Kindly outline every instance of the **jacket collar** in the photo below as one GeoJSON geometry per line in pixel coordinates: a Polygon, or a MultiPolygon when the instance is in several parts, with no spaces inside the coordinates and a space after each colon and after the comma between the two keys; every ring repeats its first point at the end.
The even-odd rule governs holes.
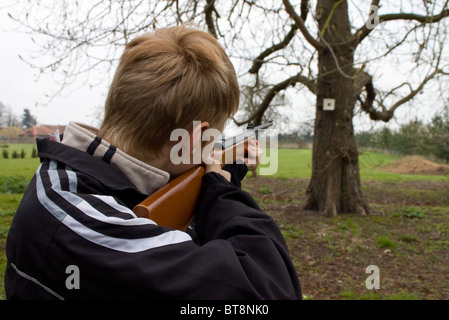
{"type": "Polygon", "coordinates": [[[90,126],[74,122],[70,122],[66,128],[63,137],[62,143],[82,151],[86,152],[103,161],[109,163],[114,167],[120,170],[135,186],[141,194],[149,195],[169,182],[170,174],[134,158],[97,136],[99,130],[90,126]]]}

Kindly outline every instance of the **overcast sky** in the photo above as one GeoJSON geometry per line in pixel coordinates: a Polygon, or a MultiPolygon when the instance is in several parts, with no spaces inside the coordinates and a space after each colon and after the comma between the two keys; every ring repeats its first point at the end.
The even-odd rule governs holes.
{"type": "Polygon", "coordinates": [[[38,79],[39,71],[29,66],[19,58],[19,54],[26,57],[34,48],[30,36],[17,31],[16,26],[7,14],[7,8],[1,7],[5,2],[0,6],[0,37],[1,41],[0,60],[0,101],[10,108],[20,117],[24,108],[29,108],[40,124],[65,124],[70,121],[78,121],[94,125],[96,109],[103,106],[107,83],[92,89],[85,85],[61,95],[44,105],[49,99],[45,97],[45,93],[54,92],[58,87],[51,76],[47,75],[38,79]]]}

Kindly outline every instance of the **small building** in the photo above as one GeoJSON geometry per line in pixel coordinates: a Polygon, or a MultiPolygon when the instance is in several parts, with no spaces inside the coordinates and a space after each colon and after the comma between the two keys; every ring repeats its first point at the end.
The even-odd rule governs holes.
{"type": "Polygon", "coordinates": [[[19,139],[23,141],[26,140],[33,140],[33,141],[37,138],[42,138],[49,137],[49,135],[55,134],[56,131],[59,130],[59,134],[63,134],[65,130],[66,126],[58,125],[40,125],[38,126],[34,126],[24,130],[20,135],[19,133],[19,139]]]}

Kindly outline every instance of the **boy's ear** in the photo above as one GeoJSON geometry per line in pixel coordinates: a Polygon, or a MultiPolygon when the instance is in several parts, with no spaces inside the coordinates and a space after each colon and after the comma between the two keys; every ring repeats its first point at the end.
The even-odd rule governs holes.
{"type": "Polygon", "coordinates": [[[202,122],[198,121],[194,121],[192,127],[189,131],[190,137],[190,152],[192,155],[196,152],[197,152],[201,151],[202,143],[202,135],[204,131],[208,129],[210,126],[209,122],[204,121],[202,122]]]}

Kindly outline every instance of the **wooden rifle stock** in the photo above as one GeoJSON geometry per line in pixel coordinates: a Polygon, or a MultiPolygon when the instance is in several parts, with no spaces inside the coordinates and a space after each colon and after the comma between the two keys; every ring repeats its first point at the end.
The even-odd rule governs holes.
{"type": "MultiPolygon", "coordinates": [[[[133,212],[139,217],[148,218],[156,222],[158,225],[184,231],[188,228],[193,218],[193,214],[196,203],[200,193],[202,180],[205,173],[205,169],[203,165],[198,165],[177,177],[151,195],[133,208],[133,212]]],[[[244,156],[247,151],[248,143],[248,139],[254,137],[258,130],[271,126],[273,122],[269,122],[260,126],[254,128],[248,124],[249,134],[247,132],[222,141],[221,143],[216,143],[213,148],[223,150],[221,165],[223,166],[227,163],[233,163],[244,156]],[[244,153],[239,154],[243,149],[244,153]]]]}
{"type": "Polygon", "coordinates": [[[185,231],[192,220],[194,208],[200,192],[202,178],[204,175],[205,169],[202,165],[198,165],[174,179],[151,195],[133,208],[134,213],[139,217],[148,218],[154,221],[159,225],[185,231]]]}

